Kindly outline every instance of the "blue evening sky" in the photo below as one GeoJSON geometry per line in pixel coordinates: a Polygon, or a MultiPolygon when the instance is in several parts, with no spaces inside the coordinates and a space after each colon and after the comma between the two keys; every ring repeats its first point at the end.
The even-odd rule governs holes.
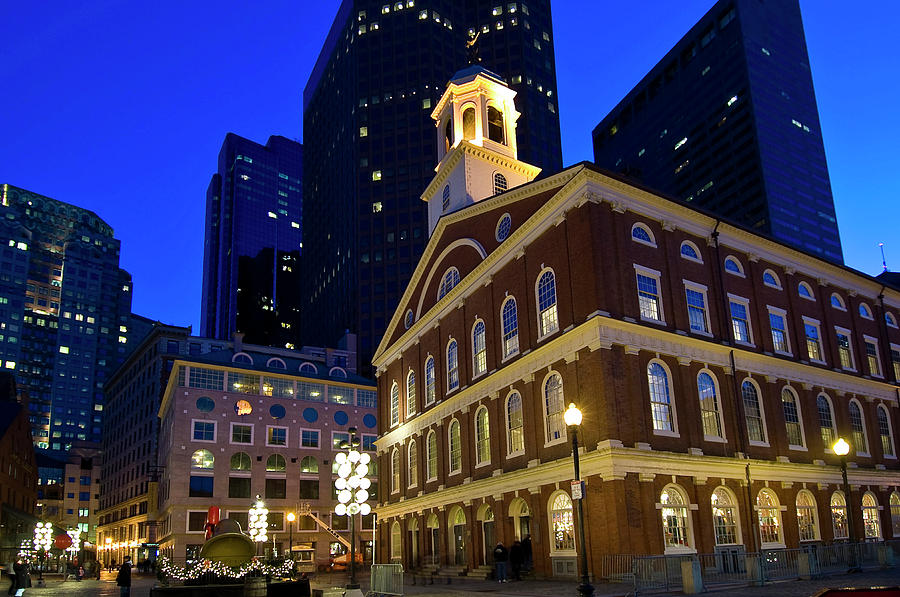
{"type": "MultiPolygon", "coordinates": [[[[304,86],[338,6],[338,0],[189,1],[49,0],[42,2],[10,2],[3,9],[3,41],[0,47],[0,181],[90,209],[112,225],[122,244],[121,265],[134,275],[134,312],[170,323],[198,327],[202,263],[204,196],[224,135],[230,131],[263,143],[271,133],[302,139],[301,97],[304,86]]],[[[900,270],[900,168],[895,142],[900,130],[898,55],[894,27],[900,19],[900,3],[884,0],[849,4],[835,0],[800,0],[846,264],[871,274],[881,271],[877,241],[885,242],[889,268],[900,270]]],[[[712,0],[601,2],[594,0],[553,0],[553,11],[564,163],[591,159],[591,129],[712,5],[712,0]]]]}

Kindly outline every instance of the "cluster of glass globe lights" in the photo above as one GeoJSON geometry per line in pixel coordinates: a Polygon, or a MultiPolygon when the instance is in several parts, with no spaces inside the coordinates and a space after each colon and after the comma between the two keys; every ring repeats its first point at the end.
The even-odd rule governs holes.
{"type": "Polygon", "coordinates": [[[34,532],[34,543],[35,549],[45,552],[49,551],[53,542],[52,534],[53,532],[52,523],[48,522],[37,522],[34,532]]]}
{"type": "Polygon", "coordinates": [[[335,461],[338,465],[338,477],[335,481],[338,503],[334,510],[336,515],[355,515],[359,513],[365,516],[371,512],[371,507],[367,502],[369,495],[368,490],[372,483],[367,477],[369,469],[368,464],[371,459],[369,454],[360,452],[352,447],[348,452],[340,452],[336,454],[335,461]]]}
{"type": "Polygon", "coordinates": [[[255,542],[266,542],[267,538],[268,520],[267,522],[268,510],[258,494],[255,505],[249,509],[248,524],[248,532],[251,538],[255,542]]]}

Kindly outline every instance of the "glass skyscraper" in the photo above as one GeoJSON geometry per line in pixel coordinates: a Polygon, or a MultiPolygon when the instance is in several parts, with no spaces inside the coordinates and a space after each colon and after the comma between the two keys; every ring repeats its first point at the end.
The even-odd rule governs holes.
{"type": "Polygon", "coordinates": [[[763,2],[756,0],[723,0],[717,3],[600,123],[593,132],[594,158],[599,166],[625,174],[657,190],[702,207],[824,259],[843,263],[843,258],[798,0],[763,2]]]}
{"type": "Polygon", "coordinates": [[[130,274],[119,267],[120,241],[113,236],[113,229],[93,212],[3,183],[0,187],[0,358],[3,369],[14,371],[20,392],[27,393],[32,435],[37,446],[56,451],[66,450],[75,441],[98,442],[102,439],[103,385],[130,349],[149,330],[147,319],[131,315],[132,283],[130,274]]]}
{"type": "Polygon", "coordinates": [[[207,190],[202,294],[201,301],[201,328],[204,336],[224,340],[231,339],[235,331],[244,333],[247,342],[267,346],[293,348],[300,329],[300,258],[302,245],[301,204],[302,144],[284,137],[272,135],[264,146],[229,132],[218,156],[218,170],[213,176],[207,190]]]}
{"type": "Polygon", "coordinates": [[[401,1],[343,0],[304,92],[304,225],[305,229],[304,276],[304,343],[333,344],[347,329],[358,332],[360,360],[364,372],[428,239],[426,205],[420,198],[437,166],[436,137],[431,113],[451,75],[467,65],[466,39],[476,34],[480,64],[504,77],[516,92],[518,157],[553,174],[562,166],[550,0],[519,2],[488,2],[481,0],[405,0],[401,1]]]}

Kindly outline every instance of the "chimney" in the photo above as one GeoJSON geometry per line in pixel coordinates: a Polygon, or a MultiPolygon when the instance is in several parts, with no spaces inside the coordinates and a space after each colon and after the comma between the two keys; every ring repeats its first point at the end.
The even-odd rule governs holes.
{"type": "Polygon", "coordinates": [[[234,353],[242,352],[243,348],[242,342],[243,344],[244,333],[240,332],[234,332],[234,340],[233,345],[234,349],[234,353]]]}

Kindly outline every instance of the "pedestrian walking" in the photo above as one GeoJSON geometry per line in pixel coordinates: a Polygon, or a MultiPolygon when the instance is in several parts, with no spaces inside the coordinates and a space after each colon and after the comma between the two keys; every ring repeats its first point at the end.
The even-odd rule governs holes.
{"type": "Polygon", "coordinates": [[[524,559],[523,549],[521,543],[517,540],[515,540],[509,550],[509,558],[513,579],[517,581],[521,580],[521,570],[524,559]]]}
{"type": "Polygon", "coordinates": [[[524,562],[524,570],[531,570],[533,566],[532,551],[532,540],[530,534],[526,534],[525,538],[523,539],[522,543],[524,562]]]}
{"type": "Polygon", "coordinates": [[[496,575],[499,583],[507,583],[506,569],[508,558],[508,551],[502,542],[498,541],[497,545],[493,551],[493,555],[496,568],[496,575]]]}
{"type": "Polygon", "coordinates": [[[117,586],[120,586],[120,597],[130,597],[131,579],[131,560],[130,556],[124,556],[123,563],[119,569],[116,579],[117,586]]]}

